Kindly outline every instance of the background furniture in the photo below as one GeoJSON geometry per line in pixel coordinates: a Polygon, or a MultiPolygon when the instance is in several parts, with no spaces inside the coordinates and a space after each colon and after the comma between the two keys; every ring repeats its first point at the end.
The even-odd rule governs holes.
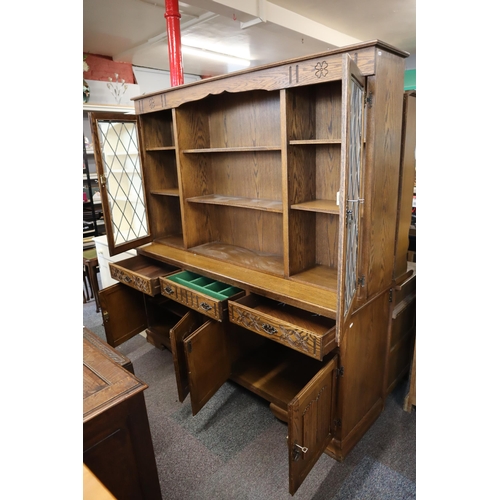
{"type": "MultiPolygon", "coordinates": [[[[273,413],[288,424],[289,490],[293,495],[324,451],[341,461],[381,413],[387,393],[390,328],[392,322],[393,290],[406,275],[395,258],[396,242],[406,223],[399,217],[406,194],[401,175],[404,52],[377,41],[210,79],[136,98],[136,116],[91,114],[94,143],[125,128],[128,136],[139,135],[140,166],[130,160],[121,192],[134,190],[129,201],[119,199],[121,211],[113,198],[116,177],[105,154],[96,156],[105,215],[110,256],[135,248],[138,256],[109,264],[111,277],[120,282],[100,291],[107,341],[116,346],[145,329],[154,334],[162,346],[172,349],[180,402],[189,394],[193,414],[198,413],[228,378],[267,400],[273,413]]],[[[136,139],[131,138],[133,158],[137,154],[136,139]]]]}
{"type": "Polygon", "coordinates": [[[161,499],[161,495],[153,448],[143,392],[148,386],[115,361],[118,355],[109,356],[110,347],[99,345],[104,343],[84,329],[83,346],[83,462],[116,498],[136,500],[141,499],[148,500],[161,499]]]}
{"type": "Polygon", "coordinates": [[[98,294],[99,290],[99,286],[97,277],[97,273],[99,270],[99,265],[97,257],[97,253],[95,248],[91,248],[89,249],[84,249],[83,252],[84,281],[85,285],[85,278],[88,278],[93,297],[94,297],[96,305],[96,312],[99,312],[100,308],[99,303],[99,298],[98,294]]]}
{"type": "Polygon", "coordinates": [[[97,255],[99,266],[99,271],[102,289],[118,282],[114,279],[110,275],[109,263],[121,260],[135,256],[137,252],[133,249],[113,256],[109,255],[109,252],[106,234],[93,238],[97,255]]]}

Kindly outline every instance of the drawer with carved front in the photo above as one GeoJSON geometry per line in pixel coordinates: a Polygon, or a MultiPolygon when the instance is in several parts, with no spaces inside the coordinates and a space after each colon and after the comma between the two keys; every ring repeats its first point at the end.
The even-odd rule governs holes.
{"type": "Polygon", "coordinates": [[[229,308],[229,318],[231,322],[293,349],[319,360],[325,355],[336,347],[335,340],[335,320],[266,298],[254,294],[250,294],[235,301],[230,300],[228,304],[229,308]]]}
{"type": "Polygon", "coordinates": [[[112,278],[148,295],[153,296],[160,294],[160,286],[159,277],[167,275],[179,271],[179,268],[155,260],[144,256],[140,255],[120,261],[109,263],[110,274],[112,278]]]}
{"type": "Polygon", "coordinates": [[[245,292],[238,288],[210,278],[188,271],[184,271],[164,277],[160,279],[162,295],[170,298],[175,301],[179,302],[217,321],[223,321],[225,315],[226,315],[228,299],[230,298],[235,299],[242,296],[245,292]]]}

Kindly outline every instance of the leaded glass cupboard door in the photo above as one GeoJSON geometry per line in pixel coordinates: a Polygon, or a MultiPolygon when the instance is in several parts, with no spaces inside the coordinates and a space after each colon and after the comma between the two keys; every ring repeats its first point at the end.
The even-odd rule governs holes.
{"type": "Polygon", "coordinates": [[[342,100],[342,114],[343,118],[342,129],[341,176],[340,206],[339,287],[337,317],[337,340],[340,344],[343,335],[350,325],[350,318],[354,307],[358,283],[358,264],[360,253],[360,219],[363,200],[362,191],[364,121],[365,105],[365,79],[356,65],[349,55],[345,53],[343,61],[342,100]]]}
{"type": "Polygon", "coordinates": [[[98,176],[110,255],[114,255],[142,245],[151,241],[149,225],[147,214],[143,172],[141,161],[139,142],[138,123],[136,116],[116,113],[89,113],[92,131],[98,176]]]}

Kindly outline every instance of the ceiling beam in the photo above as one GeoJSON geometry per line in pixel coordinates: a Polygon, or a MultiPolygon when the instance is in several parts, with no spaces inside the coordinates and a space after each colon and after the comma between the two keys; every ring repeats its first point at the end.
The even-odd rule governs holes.
{"type": "Polygon", "coordinates": [[[278,6],[266,0],[213,0],[213,2],[255,17],[260,21],[272,23],[282,27],[321,41],[326,43],[335,47],[340,47],[361,42],[362,41],[351,36],[328,27],[290,10],[278,6]]]}

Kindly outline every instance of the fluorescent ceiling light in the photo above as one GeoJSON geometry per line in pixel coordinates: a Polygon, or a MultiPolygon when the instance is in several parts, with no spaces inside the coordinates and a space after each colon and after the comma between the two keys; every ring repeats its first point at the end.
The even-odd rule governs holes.
{"type": "Polygon", "coordinates": [[[250,66],[250,60],[235,57],[220,53],[194,47],[186,45],[182,45],[182,53],[213,60],[227,63],[228,64],[242,67],[246,67],[250,66]]]}

